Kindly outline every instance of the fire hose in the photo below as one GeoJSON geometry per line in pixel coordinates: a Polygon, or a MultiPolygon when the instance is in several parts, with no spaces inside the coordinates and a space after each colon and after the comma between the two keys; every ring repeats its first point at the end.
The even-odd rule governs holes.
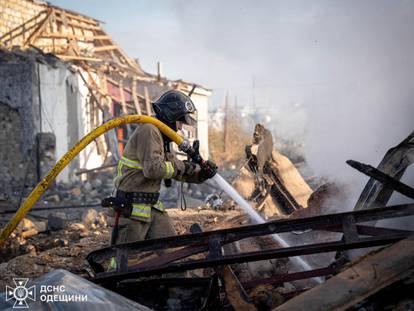
{"type": "MultiPolygon", "coordinates": [[[[43,179],[38,183],[7,224],[0,234],[0,248],[17,226],[43,194],[61,171],[90,143],[99,136],[112,129],[121,125],[133,123],[149,123],[154,125],[165,135],[178,145],[179,149],[187,154],[191,158],[193,162],[205,168],[209,168],[209,162],[203,160],[198,151],[198,148],[193,148],[189,141],[185,139],[169,127],[157,119],[152,117],[140,115],[130,115],[115,118],[96,128],[85,136],[63,156],[59,160],[43,179]]],[[[264,223],[265,221],[255,209],[251,207],[249,203],[240,196],[235,189],[228,184],[219,174],[215,174],[212,179],[234,200],[238,203],[242,210],[247,213],[254,223],[264,223]]],[[[311,266],[299,256],[290,258],[298,264],[298,265],[307,270],[312,270],[311,266]]],[[[284,247],[289,247],[288,243],[276,233],[271,236],[280,244],[284,247]]],[[[321,283],[320,277],[314,279],[319,283],[321,283]]]]}
{"type": "Polygon", "coordinates": [[[194,150],[189,141],[185,139],[169,127],[157,119],[152,117],[140,115],[128,115],[126,116],[118,117],[111,120],[96,128],[85,136],[63,156],[59,160],[43,179],[39,182],[6,225],[0,235],[0,247],[4,244],[6,240],[15,229],[20,222],[26,215],[47,189],[57,176],[85,147],[99,136],[112,129],[121,125],[133,123],[149,123],[155,126],[164,134],[179,146],[180,150],[184,151],[192,158],[194,162],[203,165],[205,162],[200,156],[198,152],[194,150]]]}

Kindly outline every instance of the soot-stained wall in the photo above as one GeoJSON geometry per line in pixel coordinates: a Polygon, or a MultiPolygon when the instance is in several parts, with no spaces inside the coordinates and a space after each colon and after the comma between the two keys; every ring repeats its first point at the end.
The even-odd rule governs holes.
{"type": "MultiPolygon", "coordinates": [[[[80,139],[79,122],[79,114],[81,107],[81,98],[78,91],[78,76],[69,69],[68,65],[54,58],[33,52],[12,52],[0,51],[0,179],[0,193],[4,193],[10,197],[16,197],[26,179],[26,186],[32,186],[36,184],[39,178],[44,176],[55,162],[59,158],[76,142],[80,139]]],[[[75,161],[57,177],[59,181],[70,181],[75,178],[74,173],[79,167],[79,162],[75,161]]]]}

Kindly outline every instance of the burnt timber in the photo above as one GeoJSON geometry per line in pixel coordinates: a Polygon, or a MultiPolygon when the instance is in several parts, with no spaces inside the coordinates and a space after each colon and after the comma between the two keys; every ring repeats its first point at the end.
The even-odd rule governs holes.
{"type": "Polygon", "coordinates": [[[281,220],[273,221],[263,224],[184,235],[176,237],[171,237],[121,244],[91,252],[86,258],[93,270],[94,274],[92,281],[99,283],[110,283],[143,276],[158,275],[165,273],[183,271],[246,262],[277,258],[281,258],[327,252],[392,244],[410,236],[413,232],[409,231],[381,228],[358,225],[360,223],[382,219],[408,216],[414,214],[414,203],[373,209],[288,220],[281,220]],[[222,246],[242,239],[297,230],[309,230],[307,229],[344,232],[345,239],[336,241],[283,248],[278,248],[257,252],[248,252],[231,255],[223,255],[217,246],[222,246]],[[153,250],[182,247],[182,248],[156,258],[145,261],[133,266],[127,266],[128,259],[131,255],[153,250]],[[116,256],[120,263],[116,271],[105,272],[101,264],[104,261],[116,256]],[[193,255],[207,252],[206,258],[194,260],[178,261],[193,255]],[[368,235],[371,237],[360,237],[360,235],[368,235]]]}

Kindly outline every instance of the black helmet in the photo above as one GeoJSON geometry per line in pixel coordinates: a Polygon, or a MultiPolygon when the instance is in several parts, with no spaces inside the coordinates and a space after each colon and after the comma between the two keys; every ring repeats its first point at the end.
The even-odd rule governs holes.
{"type": "Polygon", "coordinates": [[[190,97],[179,91],[175,90],[171,90],[164,93],[156,102],[152,103],[157,118],[175,130],[176,130],[176,121],[180,121],[186,124],[194,125],[195,121],[190,115],[196,111],[195,106],[190,97]]]}

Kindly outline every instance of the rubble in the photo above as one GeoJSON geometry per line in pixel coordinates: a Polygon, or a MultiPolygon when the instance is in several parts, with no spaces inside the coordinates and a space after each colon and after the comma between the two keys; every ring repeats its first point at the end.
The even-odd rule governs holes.
{"type": "Polygon", "coordinates": [[[246,155],[247,161],[240,171],[237,177],[233,182],[234,188],[246,199],[267,219],[273,217],[285,217],[294,212],[307,208],[309,198],[313,191],[307,183],[293,163],[285,156],[275,149],[273,149],[272,134],[263,126],[257,123],[253,137],[253,144],[246,146],[246,155]]]}
{"type": "MultiPolygon", "coordinates": [[[[70,184],[57,183],[42,202],[47,205],[53,203],[45,200],[58,196],[62,203],[72,202],[73,208],[50,211],[33,211],[32,216],[23,220],[4,249],[9,253],[3,255],[5,262],[0,264],[0,274],[4,277],[0,281],[0,291],[16,276],[35,278],[53,270],[62,268],[83,277],[89,277],[90,269],[84,259],[91,251],[108,246],[110,233],[104,210],[98,207],[78,209],[75,206],[88,202],[96,202],[111,190],[110,174],[106,172],[89,182],[70,184]],[[93,199],[86,199],[86,193],[92,193],[93,199]],[[37,217],[45,215],[47,220],[37,217]]],[[[185,212],[178,207],[168,209],[178,235],[187,234],[194,223],[199,224],[206,231],[237,227],[250,224],[248,217],[232,202],[215,193],[210,196],[209,205],[201,201],[205,188],[193,187],[184,191],[189,203],[185,212]],[[214,200],[223,200],[218,209],[214,207],[214,200]]],[[[270,202],[272,207],[278,206],[274,202],[274,192],[268,191],[260,205],[257,201],[250,201],[264,214],[269,213],[271,219],[290,218],[294,219],[320,215],[332,212],[331,206],[343,200],[345,189],[342,185],[327,182],[310,195],[306,203],[307,209],[302,206],[289,214],[279,206],[276,213],[264,210],[263,207],[270,202]]],[[[311,287],[312,283],[305,281],[292,281],[282,283],[248,286],[246,292],[250,302],[254,302],[254,309],[267,310],[283,306],[285,302],[311,287]]],[[[250,280],[275,278],[286,275],[292,271],[292,266],[288,259],[272,259],[231,265],[231,269],[241,284],[249,284],[250,280]]],[[[303,199],[298,194],[300,189],[311,189],[297,171],[292,169],[293,165],[280,154],[273,150],[272,157],[266,165],[272,169],[263,174],[275,174],[283,184],[285,188],[303,204],[303,199]]],[[[240,252],[264,251],[280,246],[270,237],[258,237],[250,239],[246,239],[227,245],[224,249],[224,254],[236,254],[240,252]]],[[[244,167],[232,183],[242,190],[246,190],[243,194],[249,198],[260,186],[255,175],[248,167],[244,167]]],[[[324,242],[338,236],[338,233],[324,233],[317,231],[299,232],[289,238],[293,245],[306,244],[302,239],[324,242]]],[[[177,206],[178,187],[164,191],[163,198],[168,204],[177,206]]],[[[317,269],[320,263],[332,261],[332,256],[324,257],[313,255],[306,258],[317,269]]],[[[233,291],[227,293],[233,304],[250,308],[250,304],[245,305],[241,296],[233,291]]],[[[180,298],[171,296],[166,303],[170,306],[181,306],[180,298]]],[[[206,268],[204,271],[193,270],[190,275],[200,278],[209,273],[206,268]]],[[[139,259],[150,258],[144,253],[139,259]]]]}
{"type": "Polygon", "coordinates": [[[65,213],[63,212],[53,212],[48,215],[48,230],[54,231],[64,229],[68,223],[68,220],[65,213]]]}
{"type": "MultiPolygon", "coordinates": [[[[413,198],[414,189],[398,181],[413,160],[413,132],[397,146],[389,150],[370,179],[355,206],[356,212],[331,215],[345,199],[346,186],[313,176],[305,176],[306,158],[295,150],[304,146],[296,143],[274,142],[271,132],[261,124],[256,124],[251,143],[246,143],[237,119],[230,128],[226,113],[223,133],[213,135],[223,149],[217,161],[226,180],[231,178],[234,188],[269,222],[259,228],[219,189],[207,182],[202,185],[185,185],[175,181],[170,189],[163,186],[160,197],[167,207],[178,236],[150,242],[163,247],[153,250],[146,242],[109,247],[111,230],[100,201],[112,193],[117,161],[135,125],[128,124],[97,138],[69,165],[12,233],[0,251],[0,292],[17,277],[59,282],[66,278],[86,288],[110,296],[109,304],[119,300],[125,308],[147,309],[125,299],[148,300],[157,306],[163,301],[163,308],[178,310],[200,304],[200,296],[208,293],[230,310],[354,309],[373,310],[377,308],[399,309],[412,307],[413,257],[412,231],[370,226],[366,222],[381,219],[378,215],[410,215],[413,205],[385,206],[394,190],[413,198]],[[108,262],[116,256],[121,266],[105,275],[111,281],[103,286],[122,293],[123,297],[89,283],[82,278],[98,280],[109,268],[106,262],[99,272],[87,256],[100,251],[108,262]],[[351,249],[374,247],[383,247],[352,262],[351,249]],[[184,267],[190,270],[187,278],[159,277],[160,273],[179,272],[184,267]],[[204,231],[184,238],[184,244],[173,244],[192,230],[204,231]],[[307,264],[298,272],[293,260],[298,258],[307,264]],[[141,252],[128,262],[128,247],[141,252]],[[315,287],[315,278],[326,277],[321,285],[315,287]],[[125,283],[117,283],[116,278],[122,278],[125,283]],[[212,230],[231,229],[221,233],[212,230]],[[139,275],[131,280],[132,273],[139,275]]],[[[197,126],[190,126],[183,131],[186,138],[207,137],[207,102],[212,90],[191,83],[168,80],[160,72],[155,76],[143,71],[138,62],[124,53],[103,30],[100,21],[41,1],[15,0],[9,2],[0,22],[0,175],[0,224],[7,222],[33,188],[64,154],[88,132],[110,118],[129,114],[152,115],[151,100],[161,92],[170,89],[195,92],[198,112],[197,126]]],[[[204,159],[208,157],[207,140],[202,140],[201,152],[204,159]]],[[[104,299],[95,297],[102,307],[104,299]]],[[[215,304],[203,307],[216,310],[215,304]]]]}
{"type": "MultiPolygon", "coordinates": [[[[89,268],[82,259],[91,251],[108,245],[110,232],[106,220],[105,211],[98,207],[79,209],[75,207],[87,203],[96,203],[112,192],[112,184],[113,168],[97,173],[90,182],[58,183],[48,190],[42,202],[47,206],[60,202],[64,204],[72,203],[73,208],[40,211],[32,210],[33,217],[46,217],[47,221],[38,221],[43,228],[37,232],[36,221],[26,221],[21,224],[21,229],[24,234],[16,235],[16,244],[14,253],[8,255],[8,261],[2,264],[0,272],[4,277],[3,283],[0,283],[0,288],[9,282],[13,275],[34,278],[55,269],[64,268],[73,273],[86,277],[89,268]]],[[[177,207],[177,197],[179,193],[180,185],[176,184],[173,188],[163,189],[161,196],[167,205],[176,207],[168,209],[178,235],[189,233],[190,227],[196,222],[206,231],[242,226],[250,223],[249,219],[229,200],[224,201],[218,194],[211,194],[209,205],[203,202],[207,193],[214,189],[204,185],[184,188],[188,209],[184,211],[177,207]],[[216,209],[211,202],[211,198],[222,202],[216,209]]],[[[241,282],[255,278],[266,278],[285,274],[291,269],[288,259],[267,260],[237,265],[233,265],[234,273],[241,282]]],[[[285,177],[279,179],[296,195],[299,189],[310,189],[288,159],[276,153],[277,162],[272,157],[267,164],[276,175],[284,172],[285,177]]],[[[248,290],[248,295],[261,305],[273,308],[284,300],[280,286],[265,286],[266,292],[253,288],[248,290]]],[[[236,253],[242,251],[260,251],[276,245],[272,238],[246,239],[226,248],[225,253],[236,253]]],[[[254,173],[245,166],[233,182],[248,199],[259,187],[254,173]]],[[[286,217],[286,211],[279,207],[272,211],[271,216],[286,217]]],[[[272,208],[276,206],[270,191],[264,201],[270,200],[272,208]]],[[[259,207],[267,204],[251,202],[259,207]]],[[[289,290],[293,292],[297,288],[292,285],[289,290]]]]}

